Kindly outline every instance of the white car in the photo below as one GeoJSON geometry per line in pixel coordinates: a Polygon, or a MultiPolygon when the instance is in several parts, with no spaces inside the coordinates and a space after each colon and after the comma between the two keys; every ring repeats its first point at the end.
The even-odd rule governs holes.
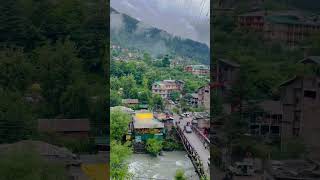
{"type": "Polygon", "coordinates": [[[192,133],[192,130],[190,126],[185,126],[185,131],[188,133],[192,133]]]}

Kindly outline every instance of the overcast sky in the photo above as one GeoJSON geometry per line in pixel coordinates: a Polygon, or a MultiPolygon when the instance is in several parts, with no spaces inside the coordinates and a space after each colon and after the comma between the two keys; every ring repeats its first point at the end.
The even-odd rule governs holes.
{"type": "Polygon", "coordinates": [[[120,12],[127,14],[137,19],[154,27],[165,30],[170,33],[174,35],[180,36],[184,38],[189,38],[193,40],[205,43],[209,46],[210,38],[210,23],[209,25],[210,0],[111,0],[111,6],[120,12]]]}

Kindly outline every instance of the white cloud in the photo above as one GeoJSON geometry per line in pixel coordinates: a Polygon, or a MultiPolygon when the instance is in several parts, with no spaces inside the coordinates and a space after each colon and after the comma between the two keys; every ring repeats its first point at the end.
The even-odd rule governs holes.
{"type": "Polygon", "coordinates": [[[205,43],[209,46],[210,32],[209,17],[210,0],[111,0],[111,6],[122,12],[127,14],[142,21],[147,24],[165,30],[170,33],[174,35],[180,36],[184,38],[188,38],[205,43]]]}

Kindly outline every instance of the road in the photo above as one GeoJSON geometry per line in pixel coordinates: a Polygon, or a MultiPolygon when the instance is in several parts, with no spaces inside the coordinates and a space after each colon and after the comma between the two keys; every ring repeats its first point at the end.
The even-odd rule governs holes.
{"type": "MultiPolygon", "coordinates": [[[[205,170],[207,175],[210,175],[209,166],[208,164],[210,155],[209,148],[207,150],[204,145],[199,138],[194,132],[190,133],[188,133],[184,132],[185,137],[186,137],[191,145],[197,152],[203,164],[204,170],[205,170]]],[[[184,129],[184,127],[189,121],[191,125],[192,117],[188,117],[187,119],[186,117],[181,120],[179,125],[181,129],[184,129]]],[[[175,121],[179,121],[179,116],[177,115],[174,116],[175,121]]]]}

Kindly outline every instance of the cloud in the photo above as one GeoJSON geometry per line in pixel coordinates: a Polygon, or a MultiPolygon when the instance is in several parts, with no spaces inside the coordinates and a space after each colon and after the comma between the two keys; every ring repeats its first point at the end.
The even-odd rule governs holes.
{"type": "Polygon", "coordinates": [[[111,12],[110,18],[111,30],[119,31],[123,26],[124,25],[123,21],[123,17],[122,14],[112,13],[111,12]]]}
{"type": "MultiPolygon", "coordinates": [[[[122,12],[142,21],[146,24],[165,30],[171,34],[185,38],[189,38],[193,40],[205,43],[209,46],[210,38],[210,26],[208,16],[209,18],[210,0],[111,0],[111,6],[122,12]]],[[[143,30],[144,28],[140,29],[143,30]]]]}

